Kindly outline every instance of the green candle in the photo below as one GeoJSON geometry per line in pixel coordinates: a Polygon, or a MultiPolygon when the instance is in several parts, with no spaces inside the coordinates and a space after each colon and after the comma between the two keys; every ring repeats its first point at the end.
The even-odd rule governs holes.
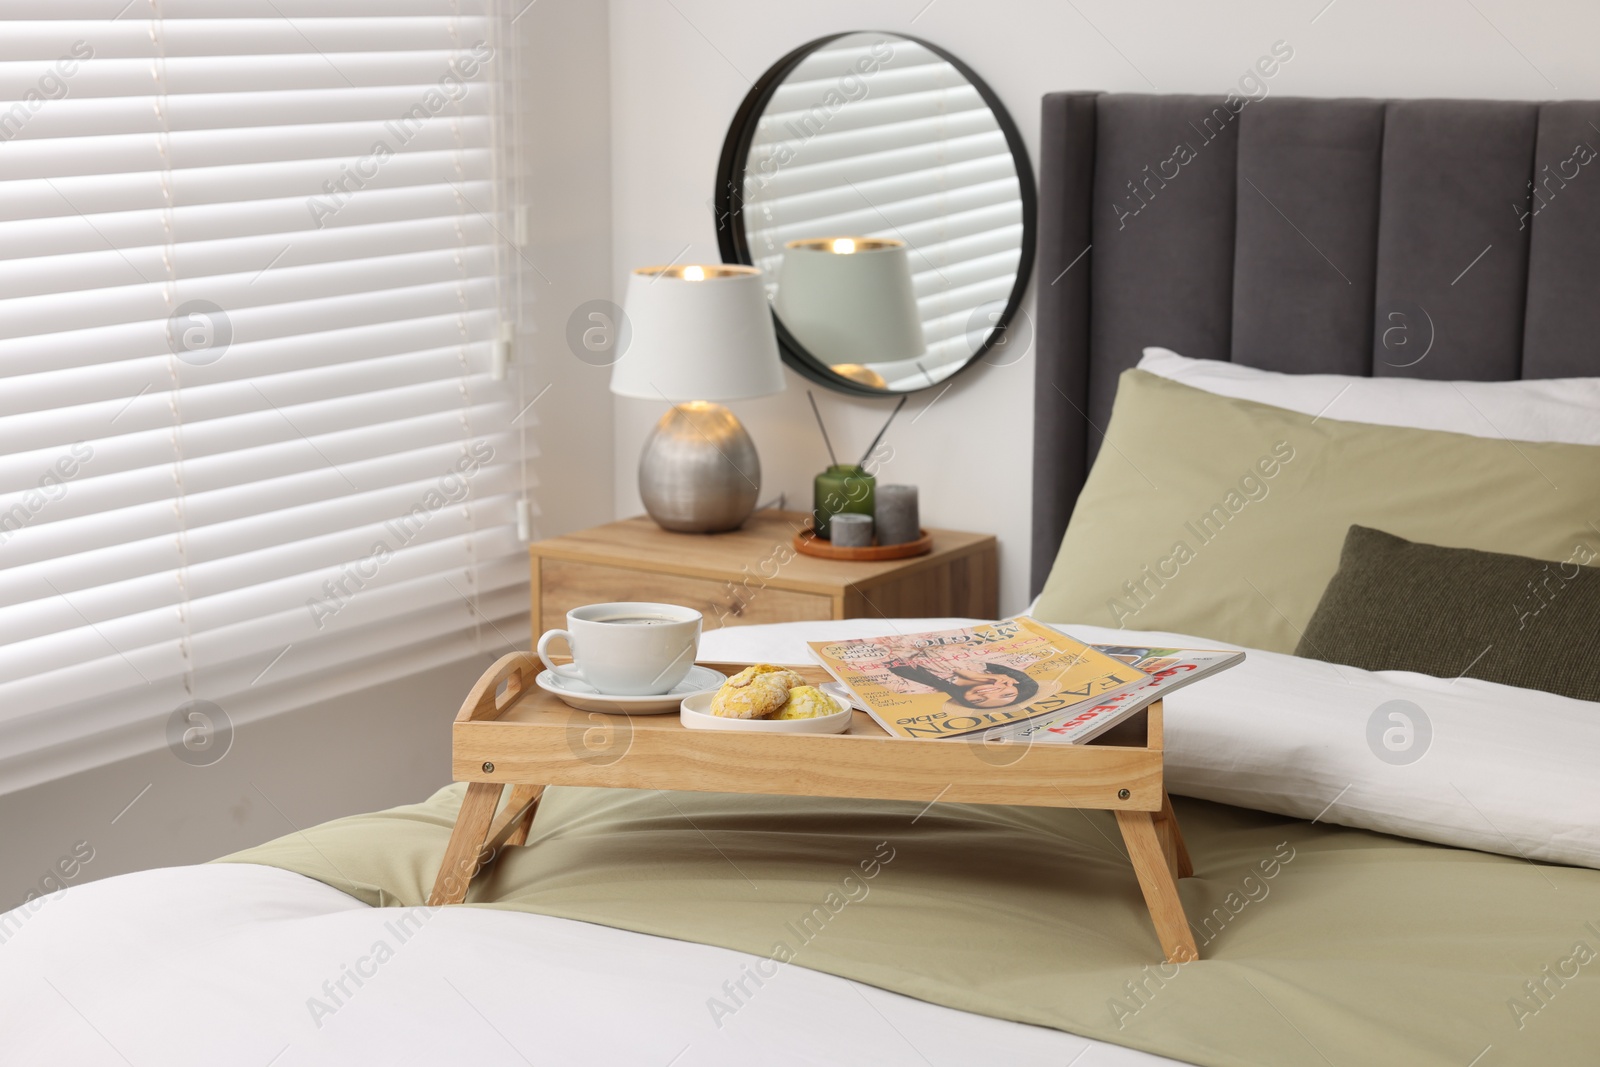
{"type": "Polygon", "coordinates": [[[821,538],[829,538],[828,521],[832,515],[846,512],[873,516],[874,510],[875,478],[859,465],[833,465],[817,475],[814,482],[814,523],[816,535],[821,538]]]}

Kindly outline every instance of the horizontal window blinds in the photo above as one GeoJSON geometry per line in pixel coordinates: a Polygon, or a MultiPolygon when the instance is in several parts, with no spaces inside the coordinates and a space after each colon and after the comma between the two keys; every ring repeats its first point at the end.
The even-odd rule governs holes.
{"type": "MultiPolygon", "coordinates": [[[[941,368],[959,368],[987,332],[970,334],[975,307],[1008,299],[1017,271],[1023,227],[1020,186],[1006,138],[979,93],[953,65],[914,41],[854,34],[808,55],[774,92],[758,124],[747,159],[742,212],[753,263],[775,278],[787,241],[850,234],[906,240],[928,353],[917,362],[937,379],[941,368]]],[[[904,371],[904,364],[871,365],[888,373],[904,371]]],[[[914,384],[928,384],[921,369],[914,384]]]]}
{"type": "Polygon", "coordinates": [[[532,416],[515,373],[504,374],[503,324],[517,321],[515,252],[508,252],[500,77],[491,0],[403,0],[378,6],[346,0],[306,3],[109,3],[0,1],[0,680],[0,790],[19,786],[182,737],[168,729],[193,701],[207,701],[234,724],[457,658],[526,643],[526,563],[516,521],[529,490],[525,436],[532,416]]]}

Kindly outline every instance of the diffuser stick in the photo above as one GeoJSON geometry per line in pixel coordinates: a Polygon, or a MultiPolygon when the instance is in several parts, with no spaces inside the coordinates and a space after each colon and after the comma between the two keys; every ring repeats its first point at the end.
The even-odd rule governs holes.
{"type": "Polygon", "coordinates": [[[837,466],[837,460],[812,391],[808,389],[807,395],[830,458],[831,465],[837,466]]]}
{"type": "Polygon", "coordinates": [[[874,450],[894,420],[909,398],[909,394],[903,394],[899,402],[891,413],[888,419],[868,447],[857,466],[863,466],[874,450]]]}

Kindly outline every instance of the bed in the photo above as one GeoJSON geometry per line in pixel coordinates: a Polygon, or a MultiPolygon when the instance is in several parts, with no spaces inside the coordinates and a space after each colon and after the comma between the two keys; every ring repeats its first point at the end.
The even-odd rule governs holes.
{"type": "MultiPolygon", "coordinates": [[[[754,983],[763,954],[628,919],[629,900],[578,858],[558,870],[565,895],[521,908],[416,909],[401,878],[387,890],[337,847],[339,829],[296,836],[294,863],[237,862],[137,873],[77,887],[7,915],[0,925],[0,1027],[19,1062],[127,1063],[735,1063],[1481,1063],[1556,1062],[1595,1030],[1594,948],[1600,946],[1600,798],[1588,769],[1600,747],[1600,705],[1469,677],[1358,670],[1290,654],[1280,636],[1251,645],[1246,665],[1168,700],[1169,784],[1205,841],[1242,843],[1225,865],[1194,844],[1199,878],[1184,881],[1192,918],[1213,922],[1200,965],[1180,979],[1149,970],[1154,935],[1110,922],[1100,932],[1059,915],[1039,925],[1039,943],[1090,944],[1095,961],[1056,987],[985,1001],[1005,975],[885,975],[843,950],[754,983]],[[1420,762],[1385,763],[1359,729],[1369,710],[1396,699],[1428,708],[1434,746],[1420,762]],[[1256,894],[1234,860],[1289,834],[1305,845],[1256,894]],[[1506,746],[1490,716],[1508,707],[1538,723],[1538,744],[1506,746]],[[1335,926],[1317,941],[1296,939],[1301,914],[1335,926]],[[1313,899],[1312,884],[1343,895],[1353,910],[1340,913],[1313,899]],[[1244,1011],[1235,1041],[1204,1017],[1244,1011]],[[1399,969],[1383,953],[1420,945],[1399,969]]],[[[1047,608],[1064,539],[1084,535],[1110,474],[1091,474],[1128,372],[1148,345],[1271,372],[1483,381],[1595,377],[1600,260],[1586,238],[1600,223],[1600,182],[1568,179],[1546,204],[1529,187],[1600,114],[1596,105],[1444,101],[1261,100],[1073,93],[1047,96],[1042,111],[1034,484],[1034,581],[1047,608]],[[1187,139],[1193,159],[1168,164],[1187,139]]],[[[703,659],[795,661],[819,623],[723,629],[704,636],[703,659]]],[[[673,840],[705,839],[706,878],[737,885],[724,852],[741,832],[774,837],[772,812],[753,828],[718,808],[689,806],[673,840]]],[[[1103,617],[1047,618],[1087,641],[1227,645],[1211,629],[1150,626],[1182,593],[1175,589],[1143,621],[1113,629],[1103,617]]],[[[1059,832],[1078,871],[1139,914],[1138,891],[1119,856],[1100,866],[1093,821],[1059,832]]],[[[866,620],[825,624],[828,637],[938,628],[963,620],[866,620]]],[[[984,832],[935,811],[911,833],[960,847],[984,832]]],[[[449,813],[450,794],[389,817],[425,833],[449,813]]],[[[536,826],[526,863],[582,833],[536,826]]],[[[1550,465],[1571,442],[1510,445],[1550,465]]],[[[1000,866],[1019,883],[1061,874],[1000,866]]],[[[1485,430],[1478,439],[1502,446],[1518,437],[1485,430]]],[[[1137,379],[1164,398],[1178,386],[1137,379]]],[[[1218,398],[1235,415],[1255,401],[1218,398]]],[[[1023,931],[1028,915],[993,920],[1023,931]]],[[[433,873],[418,855],[417,885],[433,873]]]]}

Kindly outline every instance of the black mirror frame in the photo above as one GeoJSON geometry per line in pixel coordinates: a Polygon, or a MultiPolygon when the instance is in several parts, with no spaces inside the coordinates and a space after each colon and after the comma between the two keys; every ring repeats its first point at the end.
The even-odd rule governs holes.
{"type": "MultiPolygon", "coordinates": [[[[735,113],[723,145],[717,172],[717,188],[713,203],[719,249],[724,262],[753,266],[742,221],[742,196],[744,169],[756,123],[775,90],[804,58],[827,43],[858,33],[880,33],[917,43],[947,61],[973,85],[993,115],[1013,157],[1022,204],[1023,230],[1016,278],[1003,313],[980,347],[958,368],[939,381],[947,382],[979,361],[1013,320],[1032,277],[1037,235],[1037,195],[1031,163],[1020,134],[1006,108],[986,82],[956,56],[926,40],[893,31],[854,31],[828,35],[811,41],[788,53],[759,77],[735,113]]],[[[941,383],[903,391],[876,389],[836,374],[810,352],[788,331],[774,309],[773,320],[783,361],[804,377],[839,392],[870,397],[906,396],[941,383]]]]}

